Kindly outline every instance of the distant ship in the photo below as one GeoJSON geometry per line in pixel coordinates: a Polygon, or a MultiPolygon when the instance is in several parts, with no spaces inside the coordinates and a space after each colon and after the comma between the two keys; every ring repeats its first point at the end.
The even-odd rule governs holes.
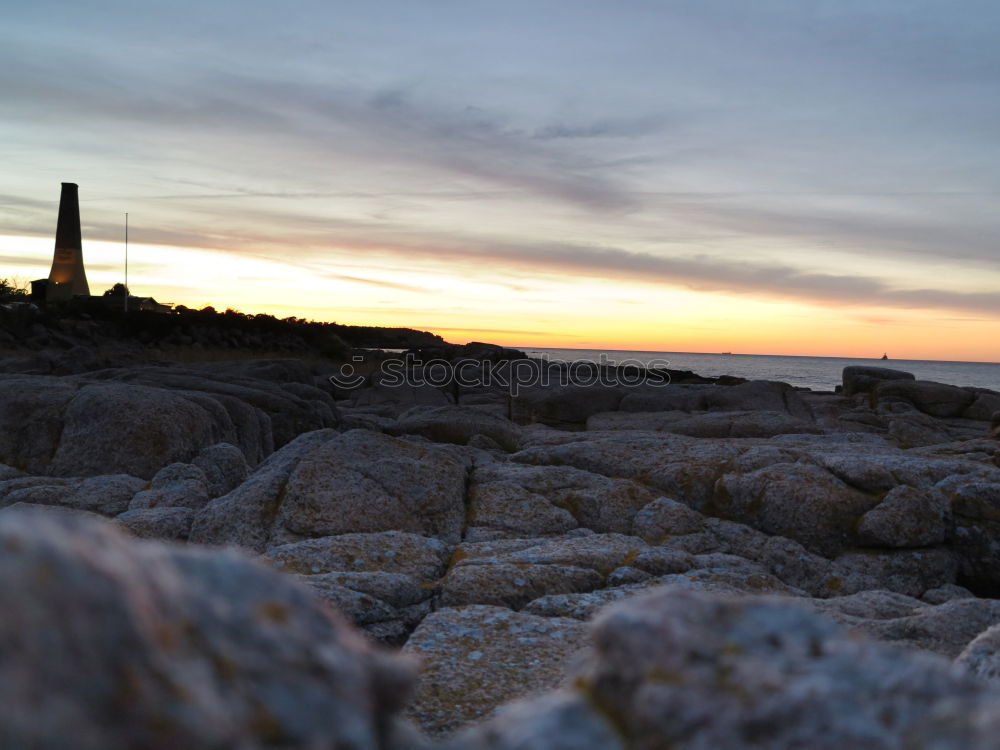
{"type": "Polygon", "coordinates": [[[887,353],[884,353],[881,358],[881,360],[887,360],[889,359],[887,355],[887,353]]]}

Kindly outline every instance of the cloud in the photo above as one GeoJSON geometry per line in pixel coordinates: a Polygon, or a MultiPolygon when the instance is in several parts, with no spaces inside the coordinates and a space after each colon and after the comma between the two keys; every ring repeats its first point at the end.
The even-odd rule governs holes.
{"type": "MultiPolygon", "coordinates": [[[[0,256],[0,264],[21,267],[48,268],[51,263],[51,258],[26,257],[22,256],[4,254],[0,256]]],[[[121,267],[116,265],[87,262],[86,268],[92,271],[107,272],[120,271],[121,267]]]]}
{"type": "Polygon", "coordinates": [[[304,271],[414,294],[428,290],[378,279],[380,267],[422,268],[524,288],[532,276],[614,279],[829,305],[940,309],[996,317],[996,294],[949,288],[990,283],[979,271],[1000,269],[995,124],[1000,108],[992,94],[1000,57],[991,37],[998,11],[985,0],[973,0],[975,14],[908,2],[742,5],[722,0],[690,4],[625,3],[568,15],[525,2],[489,12],[480,4],[457,4],[445,23],[406,3],[393,8],[406,22],[387,24],[361,7],[334,25],[315,21],[336,11],[316,4],[306,27],[258,3],[241,7],[237,25],[225,3],[190,14],[198,30],[178,31],[168,22],[177,12],[150,6],[141,43],[109,10],[64,7],[54,23],[43,3],[21,5],[0,31],[0,70],[17,71],[3,77],[4,141],[15,158],[0,178],[0,220],[6,233],[52,236],[58,195],[54,174],[80,175],[85,239],[121,240],[118,208],[132,211],[134,242],[220,249],[301,266],[304,271]],[[943,268],[939,283],[896,282],[889,274],[933,266],[943,268]],[[519,26],[529,19],[538,33],[523,35],[519,26]]]}
{"type": "MultiPolygon", "coordinates": [[[[354,163],[378,159],[398,170],[406,164],[453,178],[464,178],[594,210],[618,212],[635,208],[634,197],[610,175],[589,168],[591,160],[571,151],[550,147],[526,131],[508,126],[504,114],[476,106],[458,106],[419,98],[407,88],[369,89],[269,75],[214,72],[193,77],[183,68],[154,88],[142,82],[143,70],[115,71],[116,86],[106,85],[112,61],[93,56],[73,62],[76,74],[68,81],[61,59],[67,52],[53,51],[55,58],[29,64],[4,92],[11,116],[26,124],[45,112],[48,118],[98,129],[107,123],[118,129],[142,131],[150,143],[165,140],[172,143],[183,133],[205,154],[206,164],[219,163],[233,145],[230,134],[239,133],[243,148],[253,146],[258,168],[284,172],[289,161],[299,161],[310,169],[336,168],[338,157],[354,163]]],[[[565,132],[626,130],[636,123],[612,123],[564,127],[565,132]]]]}
{"type": "Polygon", "coordinates": [[[330,273],[325,273],[322,275],[326,278],[370,285],[402,291],[421,293],[427,291],[426,289],[415,285],[410,285],[387,281],[347,275],[330,273]]]}
{"type": "Polygon", "coordinates": [[[631,118],[611,118],[581,123],[559,123],[546,125],[534,131],[532,138],[539,140],[609,138],[636,138],[662,132],[670,121],[663,115],[657,114],[631,118]]]}
{"type": "Polygon", "coordinates": [[[996,249],[1000,243],[1000,226],[995,222],[994,197],[987,194],[977,195],[978,200],[955,206],[953,196],[924,194],[905,196],[889,194],[882,196],[851,196],[835,205],[811,202],[800,197],[776,207],[771,202],[690,200],[674,205],[673,215],[686,226],[708,238],[714,235],[740,235],[757,238],[768,238],[836,251],[850,255],[936,260],[973,260],[983,265],[1000,268],[1000,261],[996,249]]]}
{"type": "Polygon", "coordinates": [[[898,289],[878,278],[853,274],[807,273],[793,266],[771,263],[726,262],[707,257],[667,257],[603,247],[565,245],[519,246],[509,245],[490,245],[479,251],[437,248],[430,251],[435,257],[468,262],[505,264],[557,274],[578,275],[667,284],[707,292],[759,295],[816,304],[883,307],[910,309],[944,309],[1000,316],[1000,296],[994,292],[974,292],[927,288],[921,289],[898,289]]]}
{"type": "MultiPolygon", "coordinates": [[[[329,271],[329,263],[351,257],[355,268],[379,268],[395,262],[402,269],[440,270],[486,277],[496,283],[520,283],[533,277],[562,278],[586,277],[660,284],[706,292],[756,296],[825,305],[951,310],[967,314],[1000,316],[1000,296],[991,291],[966,291],[943,288],[902,288],[885,279],[864,274],[817,272],[788,264],[738,256],[724,257],[671,250],[654,253],[600,245],[512,240],[455,232],[443,232],[387,223],[329,219],[319,216],[294,216],[275,210],[248,219],[241,210],[220,211],[215,234],[208,238],[193,230],[144,227],[141,242],[189,247],[208,247],[300,266],[306,271],[411,292],[425,292],[419,287],[329,271]],[[268,234],[267,227],[288,227],[282,231],[268,234]]],[[[88,237],[119,240],[121,228],[113,224],[94,224],[88,237]]],[[[739,220],[766,224],[776,217],[747,210],[739,220]]],[[[805,232],[809,224],[789,218],[791,229],[805,232]]],[[[891,224],[883,220],[872,223],[892,237],[891,224]]],[[[917,242],[916,231],[907,229],[899,240],[917,242]]]]}

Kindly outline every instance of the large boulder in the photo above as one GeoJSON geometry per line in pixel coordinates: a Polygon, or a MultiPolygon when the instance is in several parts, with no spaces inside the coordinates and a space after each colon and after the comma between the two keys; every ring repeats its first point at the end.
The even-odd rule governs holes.
{"type": "Polygon", "coordinates": [[[834,554],[857,542],[856,530],[858,519],[878,503],[878,499],[854,489],[823,469],[798,463],[776,464],[751,472],[726,474],[721,480],[711,507],[712,514],[746,524],[765,532],[791,538],[802,543],[806,548],[821,554],[834,554]]]}
{"type": "Polygon", "coordinates": [[[459,541],[465,520],[465,465],[445,449],[359,429],[340,434],[328,430],[304,434],[272,456],[233,492],[212,501],[199,512],[192,530],[192,540],[207,543],[234,543],[262,552],[269,547],[315,537],[387,531],[400,531],[437,537],[450,542],[459,541]]]}
{"type": "MultiPolygon", "coordinates": [[[[758,564],[768,574],[804,594],[819,598],[838,597],[873,589],[883,589],[911,596],[921,596],[929,590],[954,583],[959,564],[954,553],[942,547],[892,550],[874,549],[849,551],[832,560],[809,551],[793,539],[763,532],[743,524],[702,515],[682,504],[667,498],[658,498],[636,515],[633,533],[662,550],[689,553],[699,558],[724,555],[758,564]]],[[[649,553],[644,553],[632,564],[642,566],[649,553]]]]}
{"type": "Polygon", "coordinates": [[[669,386],[654,388],[638,388],[625,393],[618,404],[618,409],[623,412],[634,413],[646,413],[675,412],[684,413],[704,411],[708,408],[707,395],[712,386],[700,385],[686,385],[670,384],[669,386]]]}
{"type": "Polygon", "coordinates": [[[787,383],[761,380],[747,382],[732,386],[720,386],[710,387],[706,392],[706,408],[710,411],[764,411],[783,412],[800,419],[808,421],[812,421],[812,411],[796,390],[787,383]]]}
{"type": "Polygon", "coordinates": [[[177,461],[190,462],[202,449],[222,441],[236,446],[253,466],[301,433],[338,425],[339,415],[330,395],[313,385],[314,378],[301,363],[273,362],[187,367],[161,363],[100,370],[69,377],[0,375],[0,461],[34,473],[73,475],[122,472],[148,478],[165,465],[177,461]]]}
{"type": "Polygon", "coordinates": [[[205,448],[192,460],[193,464],[201,469],[205,474],[209,496],[214,498],[225,494],[235,489],[246,479],[250,471],[246,458],[242,451],[234,445],[227,443],[219,443],[205,448]]]}
{"type": "Polygon", "coordinates": [[[75,385],[55,377],[8,375],[0,375],[0,462],[31,473],[40,474],[48,471],[54,454],[59,445],[63,430],[65,409],[76,393],[75,385]]]}
{"type": "Polygon", "coordinates": [[[406,664],[368,646],[343,620],[317,601],[308,590],[233,551],[204,550],[131,540],[107,525],[56,514],[6,512],[0,516],[0,588],[6,611],[0,623],[0,732],[6,747],[72,747],[84,750],[113,748],[328,747],[376,749],[396,747],[395,713],[405,702],[410,675],[406,664]]]}
{"type": "Polygon", "coordinates": [[[179,394],[155,388],[115,383],[96,383],[83,386],[67,406],[64,416],[64,426],[49,469],[52,474],[65,476],[121,472],[149,479],[165,464],[191,460],[203,447],[230,438],[231,423],[223,410],[179,394]]]}
{"type": "Polygon", "coordinates": [[[469,541],[480,541],[488,539],[557,535],[578,527],[588,528],[596,532],[629,533],[635,513],[654,498],[651,492],[632,480],[610,478],[565,466],[527,466],[515,463],[497,462],[477,465],[473,472],[469,495],[470,499],[468,525],[465,538],[469,541]]]}
{"type": "Polygon", "coordinates": [[[859,393],[872,393],[879,384],[884,381],[912,381],[916,379],[913,374],[903,371],[880,367],[860,366],[849,366],[842,369],[842,384],[843,395],[849,397],[859,393]]]}
{"type": "Polygon", "coordinates": [[[922,597],[927,591],[957,583],[960,561],[953,551],[944,547],[926,547],[909,549],[866,549],[852,550],[839,555],[833,562],[834,577],[840,584],[839,593],[846,594],[875,589],[884,589],[913,597],[922,597]]]}
{"type": "Polygon", "coordinates": [[[396,418],[415,406],[444,407],[454,404],[454,397],[436,386],[425,383],[394,383],[393,379],[399,376],[374,373],[370,386],[351,391],[351,397],[347,404],[358,410],[386,417],[396,418]]]}
{"type": "Polygon", "coordinates": [[[478,409],[456,406],[438,407],[418,406],[404,413],[386,432],[395,435],[415,434],[424,436],[433,441],[466,445],[477,436],[486,437],[502,449],[509,452],[519,449],[521,442],[521,432],[518,426],[504,418],[478,409]]]}
{"type": "Polygon", "coordinates": [[[992,390],[977,388],[966,388],[974,394],[975,400],[965,410],[961,416],[967,419],[973,419],[981,421],[992,422],[994,415],[1000,412],[1000,393],[992,390]]]}
{"type": "Polygon", "coordinates": [[[306,540],[271,548],[265,557],[278,569],[296,575],[377,641],[400,646],[412,630],[432,609],[432,597],[438,593],[437,582],[446,568],[451,548],[435,538],[394,531],[375,533],[348,534],[306,540]]]}
{"type": "Polygon", "coordinates": [[[237,360],[192,364],[190,368],[217,378],[223,377],[228,380],[247,381],[267,381],[283,387],[304,385],[309,386],[313,384],[314,378],[310,366],[302,359],[264,359],[260,360],[237,360]]]}
{"type": "Polygon", "coordinates": [[[887,380],[878,383],[874,391],[878,404],[882,404],[900,401],[910,404],[920,411],[930,416],[940,418],[952,418],[962,416],[963,412],[973,404],[977,395],[964,388],[929,381],[887,380]]]}
{"type": "Polygon", "coordinates": [[[621,398],[619,407],[622,411],[637,412],[677,411],[692,412],[733,412],[766,411],[789,415],[808,422],[813,418],[811,409],[793,387],[785,383],[770,381],[750,381],[731,386],[706,385],[676,385],[636,388],[628,392],[621,398]]]}
{"type": "Polygon", "coordinates": [[[588,386],[578,385],[553,385],[545,387],[528,388],[514,395],[511,400],[511,418],[518,424],[540,423],[559,428],[580,429],[584,427],[589,417],[597,413],[615,410],[627,392],[625,388],[601,385],[588,386]]]}
{"type": "Polygon", "coordinates": [[[198,512],[191,530],[191,541],[210,544],[235,544],[261,553],[269,546],[274,529],[274,522],[286,483],[300,460],[318,447],[337,438],[339,434],[330,428],[303,434],[274,453],[251,473],[243,483],[227,494],[213,500],[198,512]]]}
{"type": "Polygon", "coordinates": [[[954,521],[954,529],[949,540],[949,545],[958,555],[961,562],[961,573],[965,584],[982,596],[1000,596],[1000,550],[996,541],[1000,536],[1000,476],[994,482],[972,477],[953,476],[941,482],[939,488],[949,502],[954,521]]]}
{"type": "Polygon", "coordinates": [[[888,492],[881,502],[862,516],[858,528],[858,534],[866,542],[877,546],[900,547],[919,547],[940,544],[946,540],[951,520],[950,503],[942,493],[934,489],[919,489],[905,485],[898,485],[888,492]]]}
{"type": "Polygon", "coordinates": [[[586,433],[585,439],[540,441],[513,455],[510,460],[518,463],[540,465],[568,466],[607,477],[632,479],[699,509],[712,499],[718,479],[726,472],[727,466],[750,446],[739,440],[704,440],[666,433],[598,433],[586,433]]]}
{"type": "MultiPolygon", "coordinates": [[[[993,541],[1000,532],[1000,475],[994,462],[995,442],[982,438],[905,451],[872,434],[788,434],[769,439],[697,439],[668,433],[616,430],[581,434],[550,431],[530,433],[527,447],[511,457],[513,463],[541,467],[569,467],[610,478],[627,478],[704,515],[734,521],[768,535],[796,541],[814,555],[833,557],[855,547],[872,547],[873,554],[857,556],[841,573],[819,574],[818,568],[793,583],[782,572],[778,577],[815,595],[850,593],[878,578],[881,587],[918,595],[926,588],[948,582],[950,563],[933,554],[922,562],[913,557],[888,552],[940,547],[959,556],[962,582],[983,596],[1000,591],[1000,556],[993,541]],[[821,581],[836,577],[846,589],[831,589],[821,581]],[[878,564],[864,572],[862,560],[878,564]],[[922,564],[928,575],[917,575],[922,564]]],[[[657,532],[655,517],[639,513],[645,527],[631,532],[649,540],[682,534],[668,525],[657,532]]],[[[702,552],[716,544],[710,536],[691,531],[683,549],[702,552]]],[[[911,409],[910,413],[929,420],[934,419],[911,409]]]]}
{"type": "Polygon", "coordinates": [[[312,385],[313,377],[294,365],[272,362],[256,363],[214,363],[193,367],[186,367],[174,364],[136,366],[90,373],[87,378],[107,380],[199,395],[204,399],[210,399],[228,412],[236,435],[223,439],[240,447],[254,466],[273,451],[305,432],[337,426],[339,419],[334,402],[328,394],[312,385]],[[304,380],[289,388],[295,381],[282,380],[276,383],[272,378],[300,377],[304,380]],[[266,429],[266,436],[258,435],[266,429]]]}
{"type": "Polygon", "coordinates": [[[692,415],[684,419],[674,421],[664,428],[668,431],[683,435],[704,438],[764,438],[787,434],[818,433],[823,431],[812,422],[780,411],[758,410],[760,411],[732,411],[692,415]]]}
{"type": "Polygon", "coordinates": [[[208,480],[203,470],[194,464],[182,463],[173,463],[161,469],[153,478],[148,488],[136,494],[130,502],[129,509],[134,510],[149,508],[180,507],[199,509],[209,501],[208,480]]]}
{"type": "Polygon", "coordinates": [[[32,473],[60,476],[92,476],[102,474],[125,473],[148,479],[168,463],[192,460],[202,448],[224,440],[235,444],[256,462],[272,450],[270,428],[266,415],[239,401],[248,425],[242,427],[233,420],[234,411],[208,395],[192,391],[180,392],[142,385],[46,377],[0,376],[0,461],[32,473]]]}
{"type": "Polygon", "coordinates": [[[354,430],[322,444],[299,461],[286,483],[275,521],[276,526],[288,535],[302,537],[397,530],[439,537],[446,541],[457,542],[461,536],[465,515],[465,466],[446,452],[424,445],[365,430],[354,430]]]}

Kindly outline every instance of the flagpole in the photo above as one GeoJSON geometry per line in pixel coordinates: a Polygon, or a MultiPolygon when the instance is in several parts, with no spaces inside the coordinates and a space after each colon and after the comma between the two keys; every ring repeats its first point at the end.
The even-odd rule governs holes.
{"type": "Polygon", "coordinates": [[[126,211],[125,216],[125,282],[124,305],[124,312],[128,313],[128,299],[129,295],[128,282],[128,214],[126,211]]]}

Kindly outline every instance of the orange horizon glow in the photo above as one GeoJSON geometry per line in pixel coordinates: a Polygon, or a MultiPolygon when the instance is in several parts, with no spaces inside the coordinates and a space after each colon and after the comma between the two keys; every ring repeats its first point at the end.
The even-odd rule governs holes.
{"type": "MultiPolygon", "coordinates": [[[[655,281],[519,275],[516,284],[468,268],[399,263],[366,269],[358,263],[359,253],[330,258],[326,266],[338,272],[317,275],[296,265],[261,257],[240,257],[236,266],[233,253],[209,249],[130,244],[130,287],[133,293],[194,308],[211,307],[345,324],[411,328],[435,333],[454,343],[482,341],[516,348],[747,354],[878,359],[884,351],[894,360],[996,362],[1000,320],[938,310],[909,310],[873,306],[817,304],[741,294],[696,291],[655,281]]],[[[24,258],[0,275],[27,280],[48,276],[53,240],[40,237],[0,236],[0,256],[24,258]]],[[[124,247],[118,242],[84,241],[84,255],[93,293],[99,294],[123,278],[124,247]]]]}

